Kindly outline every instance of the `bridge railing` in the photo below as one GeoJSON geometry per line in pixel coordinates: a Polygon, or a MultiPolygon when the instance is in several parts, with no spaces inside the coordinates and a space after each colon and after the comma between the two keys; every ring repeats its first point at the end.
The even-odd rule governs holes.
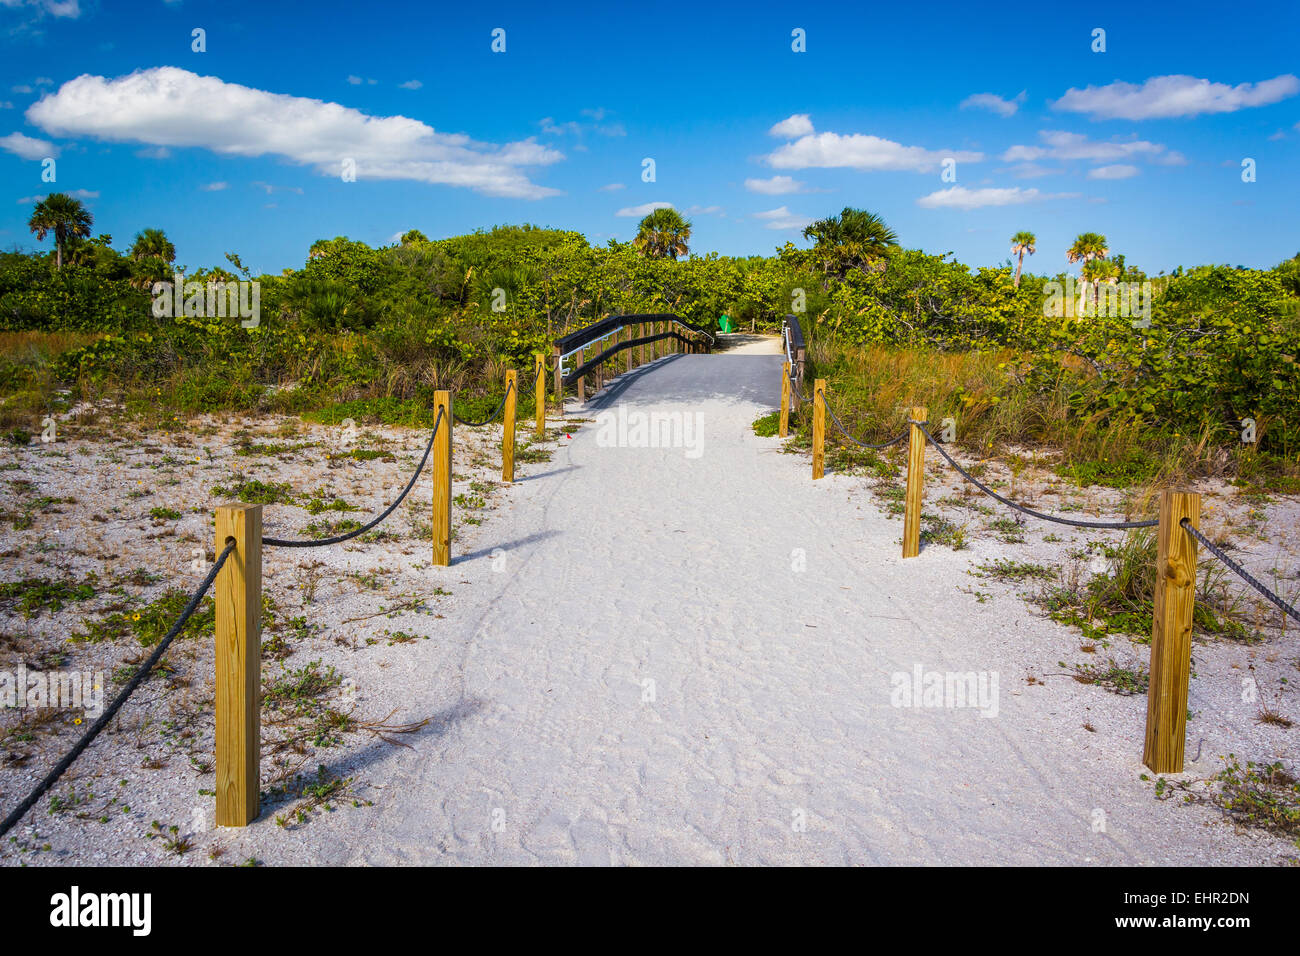
{"type": "Polygon", "coordinates": [[[806,344],[800,322],[794,315],[787,315],[783,321],[782,335],[786,359],[790,366],[789,378],[793,387],[790,398],[796,411],[801,406],[803,399],[805,366],[806,362],[806,344]]]}
{"type": "Polygon", "coordinates": [[[578,401],[585,402],[589,378],[593,378],[596,392],[603,388],[605,374],[619,354],[623,355],[624,372],[669,354],[710,352],[715,342],[714,336],[705,329],[672,314],[636,314],[632,315],[613,315],[557,339],[553,348],[554,388],[558,407],[563,410],[563,392],[565,387],[576,386],[578,401]]]}

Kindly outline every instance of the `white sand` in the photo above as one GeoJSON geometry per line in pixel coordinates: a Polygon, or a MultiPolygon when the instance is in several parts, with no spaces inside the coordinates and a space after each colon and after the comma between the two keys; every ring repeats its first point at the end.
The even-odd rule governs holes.
{"type": "MultiPolygon", "coordinates": [[[[400,574],[456,593],[431,617],[401,624],[432,639],[379,654],[359,680],[361,705],[379,714],[400,705],[396,719],[438,718],[402,748],[362,741],[321,758],[374,806],[343,806],[296,829],[278,828],[269,812],[248,829],[198,832],[186,863],[203,863],[214,846],[228,863],[252,856],[267,863],[726,864],[1275,864],[1296,853],[1284,840],[1237,830],[1212,808],[1157,800],[1140,764],[1146,697],[1120,697],[1057,675],[1057,660],[1080,661],[1078,633],[1045,620],[1006,585],[969,576],[971,566],[1010,551],[984,539],[961,553],[934,545],[906,563],[899,555],[900,521],[885,518],[863,479],[832,474],[813,483],[805,456],[781,454],[778,440],[756,438],[749,424],[776,404],[781,360],[768,339],[720,356],[675,356],[618,379],[571,418],[617,408],[703,414],[702,455],[689,458],[682,448],[600,448],[594,422],[573,431],[550,463],[529,466],[507,495],[512,507],[491,517],[452,568],[399,569],[400,574]],[[976,710],[893,707],[890,674],[923,670],[998,673],[998,716],[983,718],[976,710]],[[806,555],[806,571],[791,569],[797,548],[806,555]],[[989,592],[984,604],[962,588],[989,592]]],[[[1294,732],[1253,724],[1253,705],[1238,704],[1237,647],[1197,646],[1189,748],[1188,779],[1214,773],[1218,755],[1284,757],[1294,732]]],[[[141,853],[141,842],[89,826],[66,836],[71,860],[123,862],[119,846],[141,853]]]]}

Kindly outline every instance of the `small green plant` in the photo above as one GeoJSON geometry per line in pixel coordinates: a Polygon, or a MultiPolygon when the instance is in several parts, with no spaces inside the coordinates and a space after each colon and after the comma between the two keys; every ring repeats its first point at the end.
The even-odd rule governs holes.
{"type": "Polygon", "coordinates": [[[156,520],[163,521],[172,521],[177,520],[181,517],[181,513],[174,509],[163,507],[152,507],[149,512],[150,517],[156,520]]]}
{"type": "Polygon", "coordinates": [[[212,489],[214,495],[224,498],[234,498],[245,503],[268,504],[291,503],[293,499],[292,488],[286,483],[266,483],[259,480],[241,480],[226,486],[217,486],[212,489]]]}
{"type": "Polygon", "coordinates": [[[753,431],[759,437],[775,437],[778,433],[780,416],[779,412],[774,412],[758,417],[752,424],[753,431]]]}

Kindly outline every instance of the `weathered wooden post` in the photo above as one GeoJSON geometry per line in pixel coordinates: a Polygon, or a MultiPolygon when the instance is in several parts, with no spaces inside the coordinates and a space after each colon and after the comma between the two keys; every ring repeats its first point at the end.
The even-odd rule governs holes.
{"type": "MultiPolygon", "coordinates": [[[[624,348],[625,360],[625,372],[630,372],[633,368],[633,348],[629,345],[624,348]]],[[[626,334],[624,338],[625,343],[630,343],[633,338],[633,328],[630,324],[626,326],[626,334]]]]}
{"type": "Polygon", "coordinates": [[[822,379],[816,379],[814,385],[813,408],[813,447],[812,456],[813,480],[821,479],[824,475],[824,443],[825,421],[825,391],[826,381],[822,379]]]}
{"type": "Polygon", "coordinates": [[[506,483],[512,483],[514,479],[516,411],[517,387],[517,372],[512,369],[506,371],[505,380],[507,391],[504,405],[502,451],[502,480],[506,483]]]}
{"type": "Polygon", "coordinates": [[[262,582],[262,506],[257,504],[224,504],[215,510],[216,554],[223,552],[231,538],[236,544],[214,582],[216,652],[215,726],[216,826],[244,827],[257,818],[260,808],[260,701],[262,582]]]}
{"type": "Polygon", "coordinates": [[[782,438],[787,438],[790,407],[791,389],[790,377],[791,365],[787,360],[784,364],[781,386],[781,399],[779,429],[778,435],[782,438]]]}
{"type": "MultiPolygon", "coordinates": [[[[577,398],[580,403],[585,403],[586,397],[586,381],[585,374],[579,376],[577,380],[577,398]]],[[[575,361],[575,367],[580,366],[583,362],[585,355],[585,349],[580,349],[577,353],[575,361]]]]}
{"type": "Polygon", "coordinates": [[[543,353],[535,353],[536,373],[536,378],[534,390],[536,419],[535,436],[539,440],[544,438],[545,428],[546,399],[545,394],[545,357],[543,353]]]}
{"type": "MultiPolygon", "coordinates": [[[[908,558],[919,555],[919,539],[923,493],[925,446],[925,437],[919,425],[912,424],[909,429],[909,447],[902,557],[908,558]]],[[[926,407],[912,407],[911,418],[914,422],[927,422],[928,411],[926,407]]]]}
{"type": "Polygon", "coordinates": [[[442,419],[434,443],[433,467],[432,518],[432,537],[433,565],[449,567],[451,556],[450,546],[451,530],[452,403],[450,391],[435,391],[434,414],[442,413],[442,419]]]}
{"type": "Polygon", "coordinates": [[[1184,517],[1199,530],[1200,494],[1164,490],[1161,494],[1159,510],[1158,547],[1145,740],[1143,763],[1157,774],[1183,772],[1193,614],[1196,588],[1197,541],[1179,525],[1184,517]]]}

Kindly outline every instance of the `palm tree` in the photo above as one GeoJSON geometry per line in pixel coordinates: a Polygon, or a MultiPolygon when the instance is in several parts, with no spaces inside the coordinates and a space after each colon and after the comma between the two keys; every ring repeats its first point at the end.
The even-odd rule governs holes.
{"type": "Polygon", "coordinates": [[[688,244],[691,234],[692,224],[671,207],[664,207],[652,211],[640,221],[637,235],[633,241],[635,248],[649,258],[677,258],[688,253],[688,244]]]}
{"type": "Polygon", "coordinates": [[[814,251],[821,260],[824,273],[833,273],[841,277],[853,268],[862,268],[869,262],[880,259],[891,248],[898,246],[898,237],[877,214],[846,206],[839,215],[816,221],[803,229],[803,237],[814,241],[814,251]]]}
{"type": "Polygon", "coordinates": [[[175,248],[162,229],[148,228],[137,233],[129,254],[134,263],[136,275],[132,283],[142,288],[150,288],[154,282],[166,279],[175,258],[175,248]]]}
{"type": "Polygon", "coordinates": [[[56,245],[56,268],[62,270],[64,246],[69,239],[89,237],[94,217],[79,200],[62,193],[52,193],[37,203],[29,220],[29,229],[36,234],[38,241],[43,241],[50,232],[54,233],[56,245]]]}
{"type": "Polygon", "coordinates": [[[161,259],[169,263],[175,260],[175,246],[167,237],[162,229],[152,228],[147,228],[138,233],[133,243],[130,253],[131,258],[136,261],[141,261],[147,259],[161,259]]]}
{"type": "MultiPolygon", "coordinates": [[[[1083,262],[1085,266],[1094,260],[1107,258],[1108,252],[1106,237],[1097,233],[1087,232],[1078,235],[1073,245],[1067,251],[1066,256],[1069,263],[1083,262]]],[[[1084,292],[1086,293],[1089,280],[1088,270],[1085,268],[1081,274],[1085,285],[1084,292]]]]}
{"type": "Polygon", "coordinates": [[[1018,231],[1012,238],[1011,252],[1018,257],[1014,280],[1014,285],[1017,289],[1020,283],[1023,261],[1026,254],[1033,255],[1036,251],[1036,236],[1030,231],[1018,231]]]}

